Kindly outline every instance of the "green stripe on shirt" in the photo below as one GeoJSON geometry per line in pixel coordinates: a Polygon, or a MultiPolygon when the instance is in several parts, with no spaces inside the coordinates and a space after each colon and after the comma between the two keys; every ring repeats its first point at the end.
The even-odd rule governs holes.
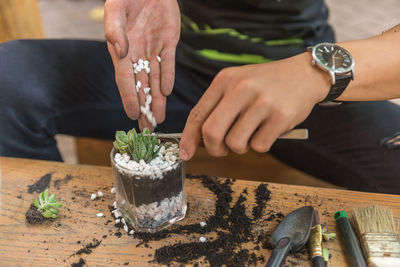
{"type": "Polygon", "coordinates": [[[204,29],[200,29],[199,25],[194,22],[188,17],[182,13],[182,22],[183,20],[182,27],[183,30],[191,30],[196,33],[202,34],[215,35],[221,35],[226,34],[230,36],[235,37],[241,40],[248,40],[253,43],[263,43],[268,46],[273,46],[296,45],[300,45],[304,44],[304,40],[302,38],[294,37],[286,38],[278,40],[268,40],[266,41],[259,37],[251,37],[247,35],[243,34],[232,28],[213,28],[205,23],[204,29]],[[185,23],[189,26],[191,27],[189,28],[185,25],[185,23]]]}
{"type": "Polygon", "coordinates": [[[216,50],[208,49],[200,49],[202,50],[197,50],[198,53],[203,56],[211,60],[221,61],[234,63],[247,64],[254,64],[265,63],[273,61],[272,59],[268,59],[263,57],[264,56],[253,54],[232,54],[228,53],[220,52],[216,50]]]}

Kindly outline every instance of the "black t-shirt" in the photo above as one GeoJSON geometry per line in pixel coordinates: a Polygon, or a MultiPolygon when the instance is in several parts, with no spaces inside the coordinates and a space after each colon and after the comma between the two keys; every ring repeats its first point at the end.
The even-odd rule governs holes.
{"type": "Polygon", "coordinates": [[[323,0],[181,0],[180,5],[182,16],[182,31],[177,53],[177,63],[209,75],[214,76],[221,68],[234,65],[267,62],[271,60],[282,59],[303,52],[309,46],[323,41],[334,42],[333,30],[327,22],[328,10],[323,0]]]}

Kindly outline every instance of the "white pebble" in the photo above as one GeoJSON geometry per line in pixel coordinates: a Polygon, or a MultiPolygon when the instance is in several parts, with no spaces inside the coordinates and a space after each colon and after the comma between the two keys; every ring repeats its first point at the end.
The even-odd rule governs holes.
{"type": "Polygon", "coordinates": [[[204,243],[206,240],[206,238],[204,237],[200,237],[199,240],[200,242],[204,243]]]}
{"type": "Polygon", "coordinates": [[[116,219],[115,221],[115,225],[116,224],[120,223],[120,219],[116,219]]]}
{"type": "Polygon", "coordinates": [[[112,187],[111,189],[111,193],[115,194],[116,192],[116,191],[115,187],[112,187]]]}
{"type": "Polygon", "coordinates": [[[150,88],[148,87],[146,87],[143,89],[145,94],[148,94],[150,92],[150,88]]]}
{"type": "Polygon", "coordinates": [[[149,74],[150,72],[151,71],[149,67],[146,67],[144,68],[146,73],[149,74]]]}
{"type": "Polygon", "coordinates": [[[200,222],[200,226],[203,227],[207,225],[206,222],[200,222]]]}
{"type": "Polygon", "coordinates": [[[149,65],[149,61],[148,60],[144,60],[143,62],[145,67],[147,67],[149,65]]]}
{"type": "Polygon", "coordinates": [[[157,57],[158,62],[161,62],[161,58],[162,57],[158,56],[157,57]]]}
{"type": "Polygon", "coordinates": [[[117,204],[115,200],[113,203],[114,210],[115,209],[117,208],[117,204]]]}
{"type": "Polygon", "coordinates": [[[140,66],[138,65],[137,65],[134,71],[136,72],[136,74],[140,72],[141,70],[140,66]]]}
{"type": "Polygon", "coordinates": [[[136,86],[139,88],[141,87],[141,83],[138,79],[136,86]]]}
{"type": "Polygon", "coordinates": [[[129,230],[127,225],[123,225],[125,226],[123,227],[126,232],[128,232],[128,230],[129,230]]]}
{"type": "Polygon", "coordinates": [[[114,215],[114,216],[117,220],[118,218],[123,216],[122,215],[118,210],[115,210],[114,215]]]}
{"type": "Polygon", "coordinates": [[[124,218],[122,218],[121,221],[123,224],[126,224],[126,222],[124,218]]]}
{"type": "Polygon", "coordinates": [[[98,191],[97,195],[100,197],[103,197],[104,196],[103,192],[99,191],[98,191]]]}
{"type": "Polygon", "coordinates": [[[134,234],[134,230],[130,230],[129,235],[133,235],[134,234]]]}
{"type": "Polygon", "coordinates": [[[97,213],[97,217],[103,217],[103,213],[97,213]]]}
{"type": "Polygon", "coordinates": [[[91,196],[91,200],[95,200],[97,196],[97,195],[93,193],[91,196]]]}
{"type": "Polygon", "coordinates": [[[147,95],[146,98],[146,105],[150,105],[152,101],[152,96],[151,95],[147,95]]]}

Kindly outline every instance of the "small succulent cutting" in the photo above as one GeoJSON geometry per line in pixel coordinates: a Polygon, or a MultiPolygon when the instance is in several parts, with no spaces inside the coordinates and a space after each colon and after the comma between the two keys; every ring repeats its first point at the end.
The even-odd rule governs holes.
{"type": "Polygon", "coordinates": [[[56,209],[62,207],[62,204],[57,202],[55,194],[51,194],[49,197],[49,189],[44,190],[46,191],[40,193],[39,195],[39,199],[38,201],[35,197],[33,200],[33,204],[38,210],[44,218],[57,218],[57,215],[59,211],[60,210],[56,209]]]}
{"type": "Polygon", "coordinates": [[[160,149],[160,142],[156,135],[151,135],[150,129],[145,128],[143,132],[138,134],[135,129],[132,129],[126,133],[125,131],[117,131],[115,137],[116,139],[113,143],[114,146],[121,154],[128,153],[129,155],[134,161],[138,162],[143,159],[147,163],[157,157],[160,149]]]}

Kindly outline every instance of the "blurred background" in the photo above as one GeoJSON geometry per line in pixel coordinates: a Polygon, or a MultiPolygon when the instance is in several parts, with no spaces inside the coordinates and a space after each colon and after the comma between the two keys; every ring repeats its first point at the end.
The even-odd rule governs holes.
{"type": "MultiPolygon", "coordinates": [[[[0,42],[21,38],[67,38],[104,40],[103,23],[103,8],[104,0],[0,0],[0,42]]],[[[400,23],[400,0],[359,0],[355,1],[341,0],[326,0],[330,10],[330,22],[334,27],[338,41],[362,39],[374,36],[400,23]]],[[[268,180],[294,184],[332,186],[324,182],[316,180],[312,177],[286,166],[270,156],[251,153],[243,157],[231,155],[226,159],[210,159],[204,151],[200,149],[194,160],[188,163],[188,172],[203,173],[206,167],[208,174],[229,177],[258,179],[263,180],[268,176],[268,180]],[[243,166],[239,169],[231,168],[233,166],[243,166]]],[[[77,139],[63,135],[58,135],[57,140],[65,162],[74,164],[81,163],[104,165],[109,165],[108,153],[112,143],[108,141],[81,138],[77,139]],[[97,154],[102,156],[97,158],[92,156],[97,154]],[[92,154],[84,153],[91,150],[92,154]]],[[[400,104],[399,99],[394,101],[400,104]]]]}

